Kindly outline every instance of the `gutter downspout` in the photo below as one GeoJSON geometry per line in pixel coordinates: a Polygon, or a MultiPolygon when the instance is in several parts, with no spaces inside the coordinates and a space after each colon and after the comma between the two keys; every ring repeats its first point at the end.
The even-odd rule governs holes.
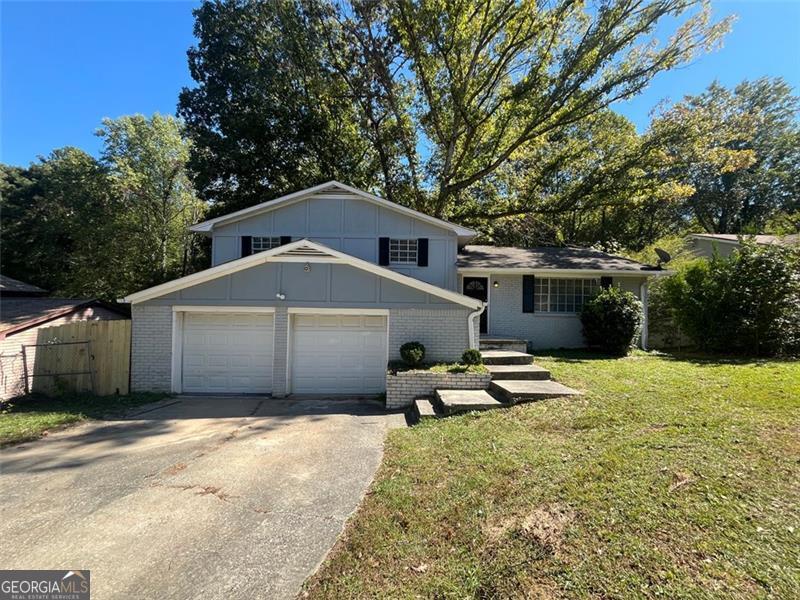
{"type": "Polygon", "coordinates": [[[648,282],[646,279],[640,286],[640,297],[642,304],[643,313],[642,328],[640,338],[640,346],[642,350],[647,350],[649,330],[648,305],[649,297],[648,282]]]}
{"type": "Polygon", "coordinates": [[[476,345],[474,336],[475,330],[474,322],[475,318],[482,314],[486,310],[487,303],[483,302],[481,308],[469,314],[468,319],[468,325],[469,347],[471,349],[479,349],[479,343],[476,345]]]}

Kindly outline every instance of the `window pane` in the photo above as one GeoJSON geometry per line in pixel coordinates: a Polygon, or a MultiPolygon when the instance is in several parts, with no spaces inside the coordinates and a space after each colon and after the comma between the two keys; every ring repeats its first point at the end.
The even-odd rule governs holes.
{"type": "Polygon", "coordinates": [[[417,260],[417,239],[390,239],[390,263],[399,264],[416,264],[417,260]]]}

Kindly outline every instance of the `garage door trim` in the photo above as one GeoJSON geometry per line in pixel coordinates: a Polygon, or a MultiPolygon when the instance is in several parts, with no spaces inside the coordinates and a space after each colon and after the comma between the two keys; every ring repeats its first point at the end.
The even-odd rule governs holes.
{"type": "Polygon", "coordinates": [[[386,318],[386,334],[385,359],[384,364],[388,366],[389,354],[390,322],[390,311],[386,309],[362,308],[338,308],[304,307],[288,307],[289,319],[287,335],[286,354],[286,380],[287,394],[292,393],[292,381],[291,374],[292,366],[291,361],[293,349],[292,344],[294,331],[292,315],[298,314],[329,315],[382,316],[386,318]]]}
{"type": "MultiPolygon", "coordinates": [[[[183,393],[182,387],[184,320],[184,314],[188,312],[215,313],[255,313],[270,314],[275,312],[275,307],[239,306],[180,305],[172,305],[172,341],[171,364],[171,391],[178,394],[183,393]]],[[[273,331],[273,360],[274,362],[275,336],[273,331]]]]}

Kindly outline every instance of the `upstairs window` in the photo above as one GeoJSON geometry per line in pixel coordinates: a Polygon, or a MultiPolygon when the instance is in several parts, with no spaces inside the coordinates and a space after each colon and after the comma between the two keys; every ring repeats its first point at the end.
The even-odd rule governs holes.
{"type": "Polygon", "coordinates": [[[281,237],[272,237],[252,236],[252,253],[260,252],[272,249],[281,246],[281,237]]]}
{"type": "Polygon", "coordinates": [[[397,265],[417,265],[418,261],[418,239],[390,239],[389,244],[389,258],[390,264],[397,265]]]}
{"type": "Polygon", "coordinates": [[[534,281],[534,312],[567,313],[579,313],[585,302],[600,291],[600,281],[596,279],[569,279],[545,278],[537,276],[534,281]]]}

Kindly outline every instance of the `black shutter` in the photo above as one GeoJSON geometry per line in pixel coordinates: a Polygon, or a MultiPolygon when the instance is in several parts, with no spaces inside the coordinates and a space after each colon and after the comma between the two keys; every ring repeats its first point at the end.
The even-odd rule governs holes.
{"type": "Polygon", "coordinates": [[[607,289],[611,287],[612,285],[612,277],[610,276],[602,276],[600,279],[600,284],[603,289],[607,289]]]}
{"type": "Polygon", "coordinates": [[[419,238],[417,241],[417,266],[424,267],[428,267],[428,238],[419,238]]]}
{"type": "Polygon", "coordinates": [[[291,243],[291,236],[280,236],[280,245],[285,245],[291,243]]]}
{"type": "Polygon", "coordinates": [[[523,313],[534,313],[534,275],[523,275],[523,313]]]}
{"type": "Polygon", "coordinates": [[[387,237],[379,237],[379,265],[386,266],[390,265],[390,253],[389,249],[390,243],[390,239],[387,237]]]}
{"type": "Polygon", "coordinates": [[[252,255],[252,236],[241,236],[241,257],[252,255]]]}

